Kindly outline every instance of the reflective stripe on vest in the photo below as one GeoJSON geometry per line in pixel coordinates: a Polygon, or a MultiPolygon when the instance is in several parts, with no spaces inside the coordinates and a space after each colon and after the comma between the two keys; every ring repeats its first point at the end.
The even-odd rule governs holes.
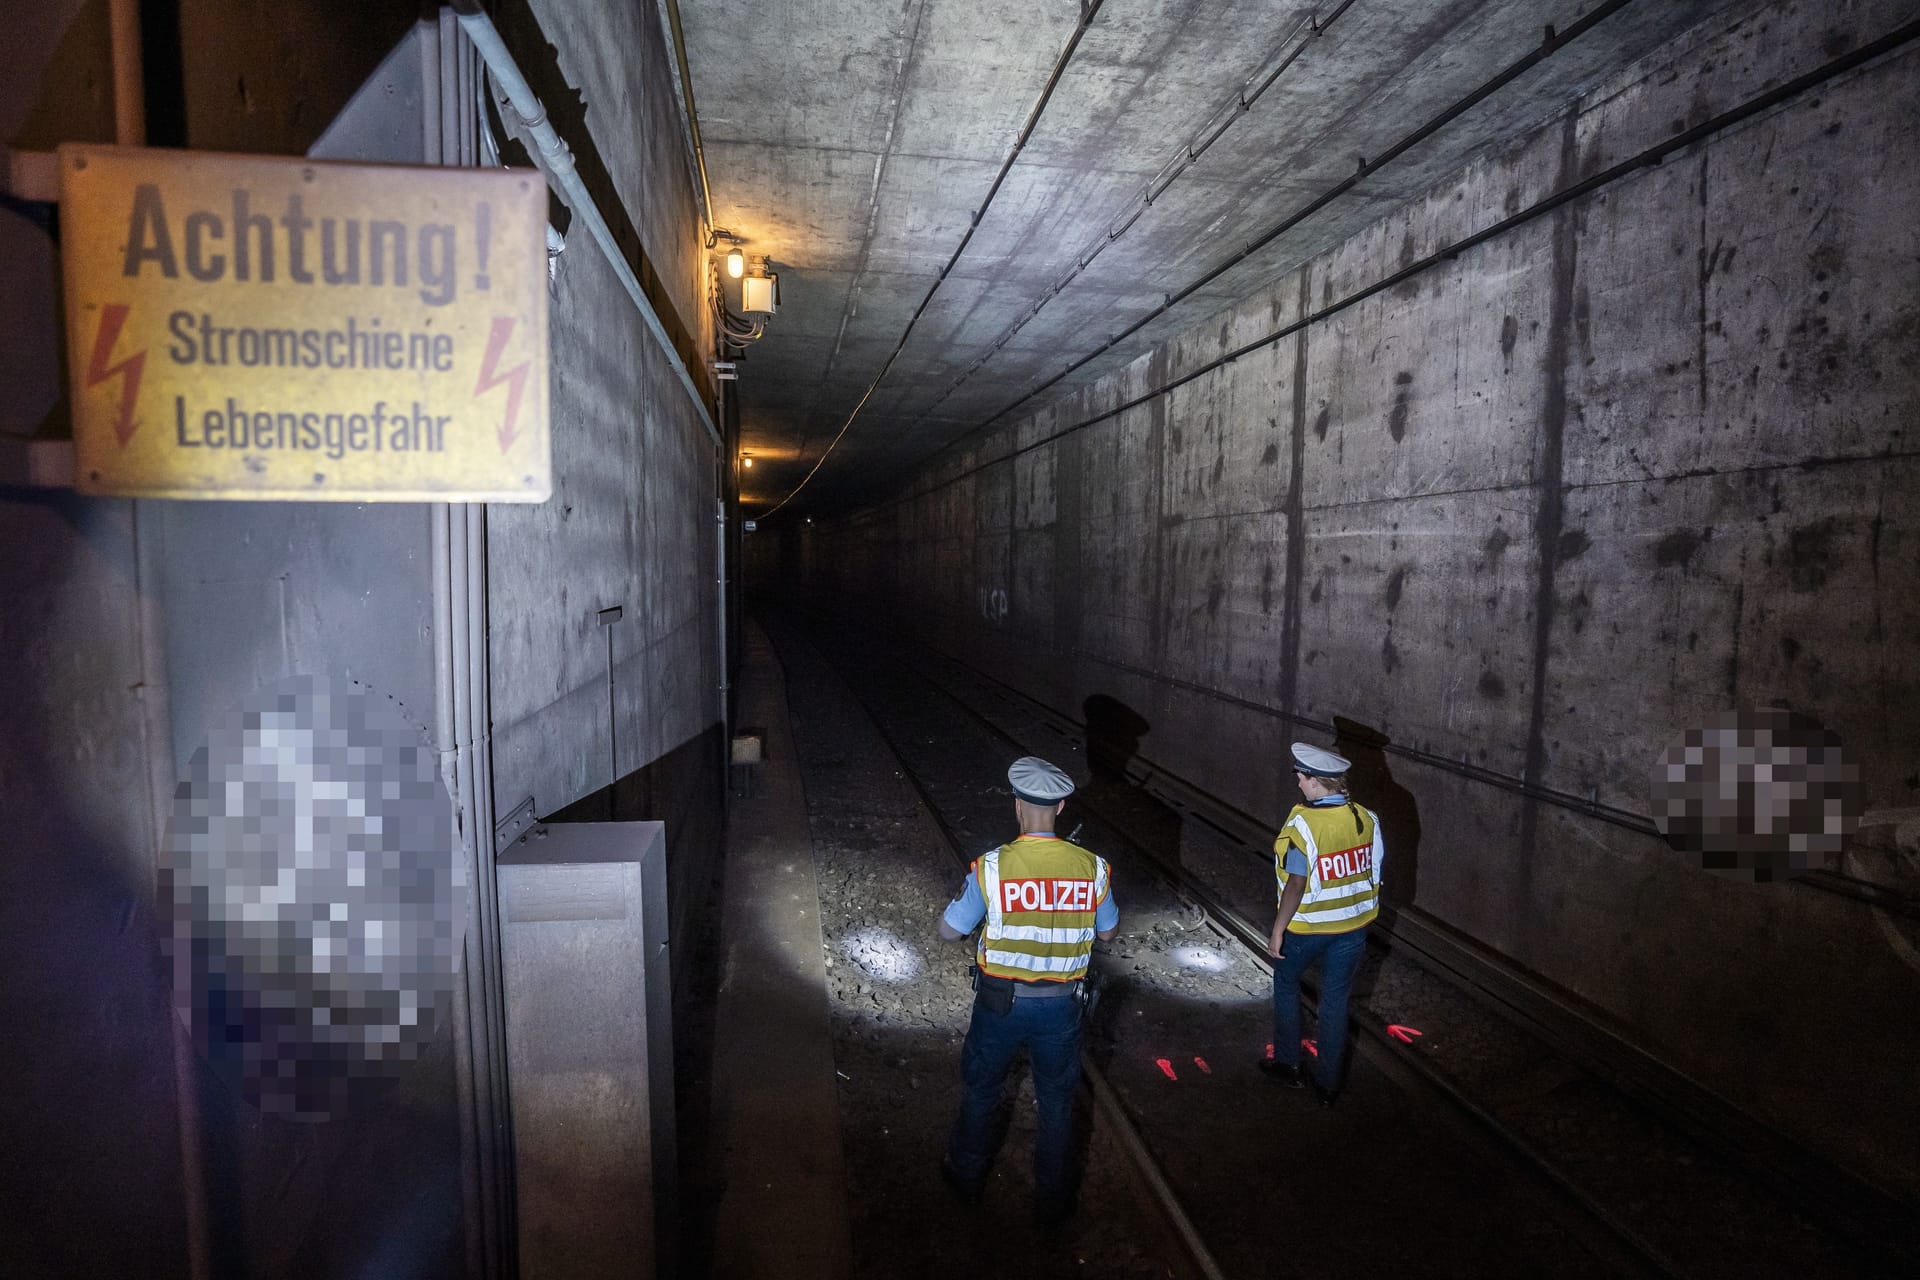
{"type": "Polygon", "coordinates": [[[984,855],[974,863],[975,877],[987,910],[976,957],[982,972],[1010,979],[1068,981],[1085,975],[1095,935],[1095,913],[1109,892],[1109,868],[1105,860],[1080,847],[1053,836],[1027,835],[984,855]]]}
{"type": "Polygon", "coordinates": [[[1283,865],[1289,843],[1306,855],[1309,869],[1306,889],[1288,930],[1297,933],[1334,933],[1351,931],[1370,922],[1377,916],[1382,856],[1376,816],[1364,807],[1349,803],[1329,806],[1295,805],[1275,843],[1277,887],[1283,892],[1288,878],[1283,865]]]}

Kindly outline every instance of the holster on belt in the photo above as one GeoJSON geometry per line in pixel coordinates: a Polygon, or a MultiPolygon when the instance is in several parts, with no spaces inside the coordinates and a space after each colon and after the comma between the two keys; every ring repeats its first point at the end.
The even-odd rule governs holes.
{"type": "Polygon", "coordinates": [[[1011,1011],[1015,997],[1015,985],[1012,980],[1000,978],[981,972],[977,965],[970,966],[970,975],[976,995],[976,1006],[1000,1015],[1005,1015],[1011,1011]]]}

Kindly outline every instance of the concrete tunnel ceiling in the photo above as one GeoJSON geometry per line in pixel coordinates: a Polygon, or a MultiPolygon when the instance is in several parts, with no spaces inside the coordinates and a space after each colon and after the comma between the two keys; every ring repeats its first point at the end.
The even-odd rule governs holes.
{"type": "Polygon", "coordinates": [[[780,276],[780,310],[740,362],[741,447],[757,464],[741,474],[744,515],[764,513],[794,491],[845,427],[836,449],[785,511],[831,513],[883,500],[923,461],[969,433],[1027,415],[1218,312],[1427,190],[1479,154],[1516,141],[1613,73],[1734,0],[1323,0],[1318,5],[1249,0],[865,0],[679,0],[715,224],[739,235],[751,264],[765,256],[780,276]],[[1343,193],[1198,289],[1195,284],[1371,162],[1378,166],[1343,193]],[[1536,62],[1384,164],[1379,158],[1532,53],[1536,62]]]}

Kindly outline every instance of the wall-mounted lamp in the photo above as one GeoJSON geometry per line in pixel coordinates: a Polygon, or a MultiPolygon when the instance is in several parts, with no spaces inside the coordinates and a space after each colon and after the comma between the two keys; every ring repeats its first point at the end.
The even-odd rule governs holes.
{"type": "Polygon", "coordinates": [[[746,262],[740,238],[728,229],[715,227],[708,238],[707,247],[711,251],[721,239],[728,241],[730,246],[725,256],[725,269],[730,278],[739,279],[744,275],[746,262]]]}
{"type": "Polygon", "coordinates": [[[751,469],[754,464],[754,460],[751,454],[743,453],[741,457],[741,466],[747,469],[751,469]]]}

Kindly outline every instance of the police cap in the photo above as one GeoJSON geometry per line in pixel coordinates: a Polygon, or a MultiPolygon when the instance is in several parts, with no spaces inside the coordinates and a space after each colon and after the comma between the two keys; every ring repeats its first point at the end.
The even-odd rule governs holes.
{"type": "Polygon", "coordinates": [[[1326,778],[1337,777],[1346,773],[1350,767],[1350,762],[1336,753],[1310,744],[1295,742],[1291,747],[1294,768],[1299,772],[1312,776],[1326,778]]]}
{"type": "Polygon", "coordinates": [[[1038,757],[1028,756],[1016,760],[1008,770],[1008,779],[1017,797],[1037,805],[1050,806],[1058,803],[1071,795],[1075,788],[1071,779],[1063,770],[1038,757]]]}

